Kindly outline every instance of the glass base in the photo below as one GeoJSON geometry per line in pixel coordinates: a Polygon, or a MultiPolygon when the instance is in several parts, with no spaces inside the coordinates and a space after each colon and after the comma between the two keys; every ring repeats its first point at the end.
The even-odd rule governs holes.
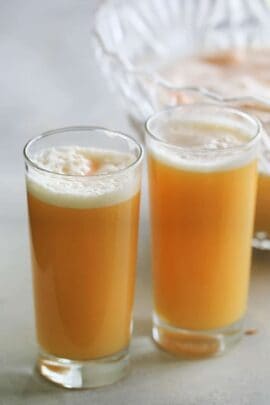
{"type": "Polygon", "coordinates": [[[129,367],[129,356],[128,349],[112,356],[106,357],[99,359],[87,361],[76,361],[56,357],[40,351],[37,363],[38,370],[43,377],[54,383],[66,388],[75,389],[95,388],[115,383],[126,375],[129,367]]]}
{"type": "Polygon", "coordinates": [[[253,247],[258,249],[265,250],[270,250],[270,238],[268,233],[266,232],[256,232],[253,239],[253,244],[252,242],[253,247]]]}
{"type": "Polygon", "coordinates": [[[170,326],[163,321],[155,314],[153,316],[153,325],[152,334],[154,342],[162,349],[179,357],[190,359],[195,358],[202,358],[220,355],[227,351],[231,347],[240,340],[243,335],[243,319],[233,324],[223,328],[200,331],[189,330],[170,326]]]}

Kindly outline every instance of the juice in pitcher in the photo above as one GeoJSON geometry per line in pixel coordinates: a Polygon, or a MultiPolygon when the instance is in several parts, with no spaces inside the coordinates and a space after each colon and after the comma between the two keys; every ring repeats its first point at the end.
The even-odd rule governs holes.
{"type": "Polygon", "coordinates": [[[259,170],[257,190],[257,194],[255,216],[255,221],[253,243],[253,247],[260,249],[265,249],[270,250],[270,120],[269,122],[270,114],[270,110],[266,103],[261,105],[258,103],[252,102],[250,103],[238,103],[241,109],[253,115],[259,119],[262,125],[263,130],[262,130],[260,150],[259,163],[259,170]]]}
{"type": "Polygon", "coordinates": [[[270,237],[270,175],[265,173],[260,173],[258,180],[257,204],[256,208],[255,227],[255,233],[262,233],[267,235],[268,240],[270,237]]]}

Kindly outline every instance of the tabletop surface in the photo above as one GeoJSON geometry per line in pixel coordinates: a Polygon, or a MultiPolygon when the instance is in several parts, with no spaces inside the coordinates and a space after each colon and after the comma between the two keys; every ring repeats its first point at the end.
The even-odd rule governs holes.
{"type": "Polygon", "coordinates": [[[270,252],[254,252],[252,269],[250,299],[246,327],[256,329],[256,334],[244,337],[241,343],[223,357],[200,361],[179,361],[158,351],[151,340],[151,279],[150,272],[148,207],[145,179],[143,188],[138,261],[138,275],[134,315],[135,319],[135,330],[131,348],[131,372],[125,379],[115,385],[91,391],[73,392],[59,388],[45,381],[34,372],[36,350],[34,328],[25,194],[24,187],[24,168],[22,156],[22,148],[27,139],[49,129],[71,125],[100,125],[132,133],[126,115],[109,89],[95,62],[90,32],[97,0],[68,0],[26,1],[14,0],[0,3],[0,45],[1,63],[0,86],[1,91],[0,104],[0,173],[1,185],[0,208],[0,372],[0,405],[33,404],[37,405],[72,404],[112,404],[167,404],[201,405],[228,404],[270,404],[270,252]]]}

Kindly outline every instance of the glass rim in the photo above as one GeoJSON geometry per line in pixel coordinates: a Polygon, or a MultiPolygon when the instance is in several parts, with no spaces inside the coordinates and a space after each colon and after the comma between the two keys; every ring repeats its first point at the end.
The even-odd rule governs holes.
{"type": "Polygon", "coordinates": [[[194,153],[198,152],[207,153],[224,153],[232,151],[243,150],[256,144],[259,138],[262,131],[262,125],[259,119],[241,110],[236,108],[218,105],[214,103],[195,103],[191,104],[185,104],[171,107],[163,109],[151,115],[146,121],[144,126],[147,135],[156,142],[164,146],[170,147],[184,152],[189,152],[194,153]],[[165,140],[154,134],[150,127],[151,122],[157,119],[164,114],[168,113],[172,111],[183,110],[191,110],[198,107],[203,109],[208,108],[214,107],[223,112],[227,112],[232,115],[237,116],[243,118],[246,122],[248,121],[253,124],[255,129],[254,133],[246,143],[225,148],[208,149],[204,147],[198,146],[185,147],[173,144],[165,140]]]}
{"type": "Polygon", "coordinates": [[[32,138],[27,141],[23,149],[23,154],[24,158],[28,165],[37,170],[49,174],[69,178],[80,178],[87,179],[104,177],[109,176],[114,176],[140,164],[143,158],[144,152],[142,145],[136,140],[131,136],[119,131],[114,130],[110,130],[104,127],[96,126],[70,126],[66,127],[58,128],[52,130],[46,131],[37,136],[32,138]],[[101,131],[108,135],[112,136],[116,136],[126,140],[130,141],[135,144],[139,152],[138,156],[129,164],[123,168],[120,168],[112,172],[103,173],[95,174],[89,176],[74,174],[65,174],[43,168],[41,167],[30,158],[29,151],[30,147],[37,142],[45,138],[58,134],[73,131],[91,131],[89,132],[97,131],[101,131]]]}

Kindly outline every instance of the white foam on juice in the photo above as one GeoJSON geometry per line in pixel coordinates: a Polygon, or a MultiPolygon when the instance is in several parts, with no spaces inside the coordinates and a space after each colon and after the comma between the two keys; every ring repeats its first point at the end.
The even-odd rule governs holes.
{"type": "Polygon", "coordinates": [[[30,166],[27,175],[27,187],[29,192],[37,198],[50,204],[63,207],[78,208],[95,208],[105,206],[115,205],[132,197],[139,191],[140,183],[140,176],[136,167],[128,167],[134,162],[135,158],[130,154],[91,148],[87,148],[76,146],[69,146],[65,147],[57,147],[42,150],[31,157],[32,161],[40,170],[30,166]]]}
{"type": "Polygon", "coordinates": [[[169,123],[162,123],[155,131],[157,138],[166,143],[157,143],[150,139],[148,141],[150,152],[155,158],[170,166],[181,169],[193,171],[207,172],[216,171],[224,171],[243,166],[255,158],[256,154],[256,148],[245,148],[252,137],[243,129],[237,128],[232,128],[225,125],[218,125],[210,122],[182,122],[173,121],[169,123]]]}
{"type": "Polygon", "coordinates": [[[270,52],[268,48],[247,48],[238,48],[216,51],[183,58],[170,62],[169,66],[163,67],[159,74],[175,86],[186,86],[189,82],[198,87],[205,87],[226,97],[236,97],[256,95],[262,97],[269,97],[270,83],[270,72],[269,68],[270,58],[270,52]]]}

